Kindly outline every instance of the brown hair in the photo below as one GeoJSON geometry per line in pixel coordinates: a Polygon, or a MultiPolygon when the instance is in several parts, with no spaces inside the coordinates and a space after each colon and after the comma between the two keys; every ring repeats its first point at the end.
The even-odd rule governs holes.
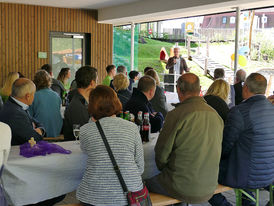
{"type": "Polygon", "coordinates": [[[110,116],[119,114],[122,109],[122,105],[115,91],[111,88],[108,86],[100,85],[95,88],[95,89],[91,91],[90,95],[89,100],[88,110],[90,114],[94,119],[98,120],[104,117],[110,117],[110,116]]]}
{"type": "Polygon", "coordinates": [[[151,67],[145,67],[144,71],[144,75],[147,71],[151,70],[155,70],[151,67]]]}
{"type": "Polygon", "coordinates": [[[146,75],[144,76],[139,80],[138,85],[138,90],[142,92],[147,92],[153,88],[156,87],[156,83],[155,79],[154,79],[150,76],[146,75]]]}
{"type": "Polygon", "coordinates": [[[41,70],[39,71],[35,74],[33,82],[35,83],[37,91],[41,89],[48,88],[51,86],[51,78],[48,73],[44,70],[41,70]]]}
{"type": "Polygon", "coordinates": [[[65,84],[64,79],[65,81],[65,78],[68,74],[70,70],[70,68],[62,68],[58,75],[57,80],[61,81],[64,85],[65,84]]]}
{"type": "Polygon", "coordinates": [[[156,83],[156,85],[160,86],[160,82],[159,77],[156,71],[154,70],[149,70],[144,74],[150,76],[155,79],[156,83]]]}

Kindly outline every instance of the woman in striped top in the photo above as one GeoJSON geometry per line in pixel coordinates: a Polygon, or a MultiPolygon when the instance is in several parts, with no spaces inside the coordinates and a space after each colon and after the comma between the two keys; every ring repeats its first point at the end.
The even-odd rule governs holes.
{"type": "Polygon", "coordinates": [[[91,121],[80,128],[80,144],[81,148],[88,156],[87,165],[84,176],[77,190],[77,198],[85,205],[94,205],[98,206],[102,205],[128,205],[126,195],[124,194],[121,186],[99,132],[94,121],[100,121],[100,123],[116,160],[129,191],[138,191],[143,189],[143,185],[141,176],[144,170],[144,162],[143,149],[139,132],[137,127],[135,124],[117,117],[116,116],[122,109],[121,104],[114,90],[107,86],[98,86],[91,92],[89,102],[89,113],[92,114],[92,121],[91,121]]]}

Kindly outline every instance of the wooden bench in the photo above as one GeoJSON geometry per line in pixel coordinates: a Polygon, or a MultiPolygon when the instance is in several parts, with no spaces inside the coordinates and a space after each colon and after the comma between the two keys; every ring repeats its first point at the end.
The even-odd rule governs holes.
{"type": "MultiPolygon", "coordinates": [[[[154,193],[150,193],[150,195],[152,203],[153,206],[161,206],[170,205],[178,203],[182,202],[181,201],[173,198],[171,197],[166,196],[154,193]]],[[[232,190],[232,188],[226,186],[220,185],[218,185],[218,186],[214,193],[215,194],[221,193],[227,191],[232,190]]]]}
{"type": "MultiPolygon", "coordinates": [[[[181,201],[170,197],[155,193],[150,193],[150,196],[152,203],[153,206],[163,206],[170,205],[178,203],[182,202],[181,201]]],[[[218,186],[214,193],[215,194],[221,193],[227,191],[232,190],[232,188],[226,186],[220,185],[218,185],[218,186]]],[[[66,205],[61,205],[64,206],[83,206],[80,204],[68,204],[66,205]]]]}
{"type": "Polygon", "coordinates": [[[60,205],[61,206],[83,206],[83,205],[79,203],[74,203],[76,204],[72,204],[60,205]]]}
{"type": "Polygon", "coordinates": [[[44,137],[43,140],[46,141],[54,142],[63,141],[64,139],[64,135],[59,135],[61,136],[53,137],[44,137]]]}

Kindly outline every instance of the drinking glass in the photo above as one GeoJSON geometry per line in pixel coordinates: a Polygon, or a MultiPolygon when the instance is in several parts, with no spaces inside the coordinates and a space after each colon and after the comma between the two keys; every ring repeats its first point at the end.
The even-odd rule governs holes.
{"type": "Polygon", "coordinates": [[[80,124],[73,124],[73,132],[76,142],[80,141],[79,140],[80,128],[80,124]]]}

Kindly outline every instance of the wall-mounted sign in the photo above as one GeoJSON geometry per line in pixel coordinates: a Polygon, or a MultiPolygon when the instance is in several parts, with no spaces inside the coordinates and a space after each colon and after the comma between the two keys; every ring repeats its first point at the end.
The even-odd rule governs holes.
{"type": "Polygon", "coordinates": [[[189,33],[194,33],[194,22],[186,22],[185,29],[186,27],[186,32],[189,33]]]}
{"type": "Polygon", "coordinates": [[[236,18],[234,17],[230,17],[230,24],[235,24],[236,18]]]}
{"type": "Polygon", "coordinates": [[[38,52],[38,58],[42,59],[46,59],[47,57],[47,52],[38,52]]]}
{"type": "Polygon", "coordinates": [[[267,23],[267,15],[266,17],[264,13],[261,19],[262,23],[263,24],[267,23]]]}

